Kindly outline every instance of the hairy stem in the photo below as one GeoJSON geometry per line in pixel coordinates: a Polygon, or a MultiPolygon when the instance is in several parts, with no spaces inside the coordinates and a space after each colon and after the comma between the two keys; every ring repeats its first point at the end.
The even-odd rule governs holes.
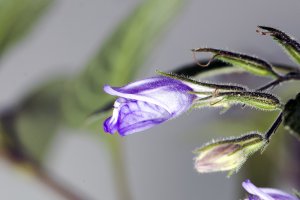
{"type": "Polygon", "coordinates": [[[257,89],[257,91],[262,91],[266,90],[270,88],[274,88],[275,87],[281,83],[287,81],[296,80],[300,80],[300,72],[292,72],[290,73],[289,73],[284,76],[282,76],[275,80],[257,89]]]}
{"type": "Polygon", "coordinates": [[[265,137],[268,141],[269,140],[271,136],[275,133],[280,124],[281,124],[283,116],[283,112],[281,112],[275,121],[267,132],[266,131],[265,137]]]}

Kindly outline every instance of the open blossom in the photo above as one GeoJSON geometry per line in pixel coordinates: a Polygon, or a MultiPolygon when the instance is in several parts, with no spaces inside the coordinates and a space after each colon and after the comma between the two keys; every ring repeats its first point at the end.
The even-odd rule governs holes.
{"type": "Polygon", "coordinates": [[[243,182],[242,185],[244,188],[249,194],[247,199],[244,200],[298,200],[300,199],[296,197],[283,191],[271,188],[259,188],[252,184],[250,180],[247,180],[243,182]]]}
{"type": "Polygon", "coordinates": [[[104,130],[109,133],[119,132],[119,134],[123,136],[144,130],[175,117],[188,110],[191,106],[196,98],[196,94],[191,94],[192,89],[181,81],[167,77],[159,76],[131,83],[123,87],[111,87],[107,85],[103,86],[106,93],[120,97],[115,102],[112,116],[104,121],[104,130]]]}

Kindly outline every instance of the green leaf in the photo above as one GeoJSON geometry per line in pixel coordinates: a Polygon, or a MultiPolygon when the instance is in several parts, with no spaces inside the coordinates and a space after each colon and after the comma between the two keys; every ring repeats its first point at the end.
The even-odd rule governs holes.
{"type": "Polygon", "coordinates": [[[66,120],[71,126],[78,126],[82,125],[87,116],[109,101],[111,97],[103,92],[102,88],[104,84],[118,85],[122,85],[130,81],[136,73],[139,67],[141,67],[149,52],[153,48],[155,40],[161,32],[165,29],[166,25],[174,16],[183,2],[182,0],[167,0],[163,1],[157,0],[148,0],[135,9],[131,15],[120,24],[116,31],[106,41],[106,42],[86,66],[82,72],[66,86],[66,93],[63,99],[63,107],[66,120]]]}
{"type": "Polygon", "coordinates": [[[293,38],[287,34],[277,29],[269,27],[263,26],[258,26],[259,30],[258,28],[257,32],[263,35],[270,35],[275,41],[279,43],[286,52],[292,59],[294,61],[299,64],[300,64],[300,44],[293,38]]]}
{"type": "MultiPolygon", "coordinates": [[[[16,126],[18,135],[22,143],[31,155],[38,160],[42,160],[55,135],[60,124],[65,122],[76,127],[84,125],[88,115],[101,106],[103,106],[112,98],[108,95],[104,95],[102,88],[105,83],[116,84],[121,84],[129,81],[135,74],[137,68],[141,66],[148,53],[152,47],[154,39],[158,37],[167,23],[175,14],[182,2],[181,0],[169,0],[165,1],[153,0],[149,0],[142,4],[126,19],[122,22],[115,32],[110,37],[86,66],[83,71],[71,79],[54,80],[38,88],[31,93],[18,105],[16,113],[16,126]]],[[[20,12],[24,10],[22,17],[27,20],[32,19],[37,15],[39,9],[45,0],[24,0],[25,4],[23,5],[21,0],[8,2],[4,1],[0,2],[0,6],[6,2],[5,6],[12,5],[11,12],[19,6],[11,2],[20,2],[20,12]],[[26,13],[32,17],[32,18],[26,17],[26,13]]],[[[19,30],[18,34],[25,30],[25,23],[15,23],[12,30],[19,30]],[[24,30],[20,30],[21,26],[24,30]]],[[[89,127],[95,128],[94,124],[89,124],[89,127]]],[[[18,37],[12,34],[10,39],[18,37]]],[[[102,124],[97,121],[98,126],[102,124]]],[[[109,110],[108,105],[105,110],[109,110]]]]}
{"type": "Polygon", "coordinates": [[[1,0],[0,3],[0,55],[2,55],[5,50],[19,39],[25,35],[39,18],[50,4],[54,0],[1,0]]]}
{"type": "MultiPolygon", "coordinates": [[[[213,53],[213,58],[212,56],[211,60],[216,59],[220,60],[224,62],[232,65],[236,67],[239,67],[255,75],[262,76],[266,76],[279,77],[281,76],[274,71],[272,65],[267,62],[261,59],[251,56],[243,54],[226,51],[218,49],[210,48],[198,48],[196,49],[192,49],[193,52],[204,52],[213,53]]],[[[210,62],[205,65],[202,66],[206,67],[209,67],[210,62]]]]}
{"type": "Polygon", "coordinates": [[[46,84],[34,92],[29,95],[22,103],[19,107],[19,112],[17,116],[17,130],[19,136],[22,143],[29,152],[34,158],[38,160],[42,160],[50,145],[52,140],[56,134],[57,129],[61,122],[62,116],[60,105],[60,99],[63,93],[63,87],[64,81],[58,80],[46,84]]]}
{"type": "Polygon", "coordinates": [[[292,99],[287,102],[284,108],[283,113],[283,121],[285,128],[287,128],[291,134],[292,134],[298,138],[300,141],[300,125],[299,121],[300,117],[300,93],[298,93],[295,99],[292,99]]]}

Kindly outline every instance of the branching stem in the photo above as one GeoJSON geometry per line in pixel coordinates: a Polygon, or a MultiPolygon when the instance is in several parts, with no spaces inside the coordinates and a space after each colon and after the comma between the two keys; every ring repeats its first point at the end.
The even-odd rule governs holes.
{"type": "Polygon", "coordinates": [[[281,83],[284,82],[294,80],[300,80],[300,72],[292,72],[290,73],[289,73],[284,76],[282,76],[275,80],[257,89],[257,91],[263,91],[268,89],[271,88],[271,89],[275,87],[281,83]]]}

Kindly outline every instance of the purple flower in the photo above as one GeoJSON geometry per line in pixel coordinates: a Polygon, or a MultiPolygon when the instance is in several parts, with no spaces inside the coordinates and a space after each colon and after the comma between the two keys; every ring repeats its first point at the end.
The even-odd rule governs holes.
{"type": "Polygon", "coordinates": [[[112,134],[118,131],[120,135],[124,136],[147,129],[175,117],[188,110],[191,106],[196,98],[196,95],[191,93],[192,89],[191,87],[179,80],[174,79],[167,77],[159,76],[131,83],[122,87],[113,87],[106,85],[104,87],[104,91],[112,95],[118,96],[118,97],[114,104],[114,108],[112,116],[105,120],[103,126],[105,131],[112,134]]]}
{"type": "Polygon", "coordinates": [[[299,200],[299,198],[279,190],[271,188],[259,188],[250,182],[250,180],[247,180],[243,182],[242,185],[244,188],[249,194],[247,199],[245,200],[299,200]]]}

